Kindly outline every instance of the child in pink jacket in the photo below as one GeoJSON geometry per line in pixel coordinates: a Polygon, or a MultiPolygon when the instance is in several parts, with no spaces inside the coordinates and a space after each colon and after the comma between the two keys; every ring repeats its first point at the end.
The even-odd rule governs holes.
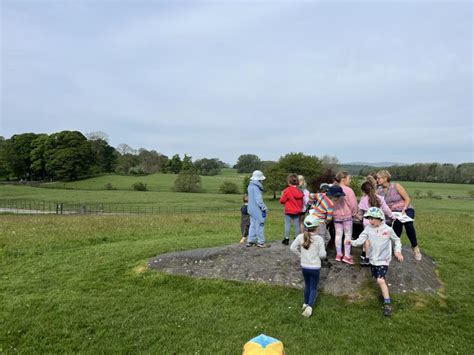
{"type": "Polygon", "coordinates": [[[353,224],[353,217],[358,216],[358,206],[357,199],[353,190],[348,186],[351,180],[351,176],[348,172],[342,171],[336,174],[336,180],[338,184],[343,190],[345,194],[344,198],[334,202],[334,212],[333,214],[335,230],[336,261],[340,261],[352,265],[354,264],[351,254],[351,244],[353,224]],[[342,245],[343,235],[344,237],[344,256],[342,252],[342,245]]]}

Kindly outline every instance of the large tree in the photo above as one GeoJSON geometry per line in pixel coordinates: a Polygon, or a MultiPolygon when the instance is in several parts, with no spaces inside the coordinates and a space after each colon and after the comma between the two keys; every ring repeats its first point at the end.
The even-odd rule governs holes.
{"type": "Polygon", "coordinates": [[[216,158],[211,159],[205,158],[197,160],[194,163],[194,168],[199,175],[210,176],[217,175],[220,173],[221,169],[221,165],[220,161],[216,158]]]}
{"type": "Polygon", "coordinates": [[[63,131],[49,136],[46,146],[45,156],[46,162],[46,169],[51,177],[61,179],[68,179],[73,180],[88,174],[93,164],[93,156],[90,143],[82,133],[77,131],[63,131]]]}
{"type": "Polygon", "coordinates": [[[32,146],[31,155],[31,170],[34,180],[42,179],[42,180],[46,179],[47,175],[46,164],[45,151],[46,153],[47,143],[49,138],[47,134],[40,134],[36,139],[32,141],[31,146],[32,146]]]}
{"type": "Polygon", "coordinates": [[[279,159],[278,165],[279,165],[281,169],[288,173],[302,174],[307,179],[309,179],[321,175],[323,171],[323,167],[320,161],[316,156],[312,156],[306,155],[302,153],[289,153],[279,159]]]}
{"type": "Polygon", "coordinates": [[[262,170],[262,162],[257,155],[251,154],[242,154],[244,155],[240,155],[234,168],[238,170],[239,173],[250,173],[254,171],[255,170],[262,170]]]}
{"type": "Polygon", "coordinates": [[[39,136],[34,133],[24,133],[15,135],[6,141],[5,150],[5,156],[8,169],[12,174],[18,178],[27,179],[31,179],[31,160],[32,142],[39,136]]]}

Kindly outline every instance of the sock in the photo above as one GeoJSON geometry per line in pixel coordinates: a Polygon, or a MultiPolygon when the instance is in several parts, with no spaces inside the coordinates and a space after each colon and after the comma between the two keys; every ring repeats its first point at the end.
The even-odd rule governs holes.
{"type": "Polygon", "coordinates": [[[384,304],[391,304],[391,300],[390,297],[388,298],[384,298],[384,304]]]}
{"type": "Polygon", "coordinates": [[[345,244],[344,246],[345,252],[345,256],[351,256],[351,245],[349,244],[345,244]]]}

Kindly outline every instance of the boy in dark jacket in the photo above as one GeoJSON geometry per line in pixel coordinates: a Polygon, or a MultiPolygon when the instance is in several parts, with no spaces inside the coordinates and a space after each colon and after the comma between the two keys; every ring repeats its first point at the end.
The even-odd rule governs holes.
{"type": "Polygon", "coordinates": [[[288,187],[284,190],[281,198],[280,199],[280,203],[285,205],[285,226],[284,231],[285,235],[282,242],[285,246],[289,244],[289,238],[291,223],[293,223],[295,227],[295,237],[300,234],[299,216],[302,210],[303,206],[304,194],[298,187],[299,183],[298,176],[294,174],[290,174],[288,177],[288,187]]]}

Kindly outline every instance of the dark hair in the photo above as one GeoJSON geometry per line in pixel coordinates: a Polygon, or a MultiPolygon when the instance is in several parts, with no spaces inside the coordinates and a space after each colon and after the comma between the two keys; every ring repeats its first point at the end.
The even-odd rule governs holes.
{"type": "Polygon", "coordinates": [[[303,248],[308,249],[310,249],[309,248],[311,244],[310,232],[314,232],[317,228],[318,227],[311,227],[304,231],[304,237],[303,248]]]}
{"type": "Polygon", "coordinates": [[[295,186],[299,185],[299,180],[297,175],[295,174],[292,174],[288,175],[288,176],[287,180],[290,185],[295,185],[295,186]]]}
{"type": "Polygon", "coordinates": [[[362,192],[363,191],[369,198],[369,203],[370,207],[376,207],[380,208],[381,207],[381,203],[379,197],[375,194],[375,189],[371,182],[367,181],[361,185],[362,192]]]}

